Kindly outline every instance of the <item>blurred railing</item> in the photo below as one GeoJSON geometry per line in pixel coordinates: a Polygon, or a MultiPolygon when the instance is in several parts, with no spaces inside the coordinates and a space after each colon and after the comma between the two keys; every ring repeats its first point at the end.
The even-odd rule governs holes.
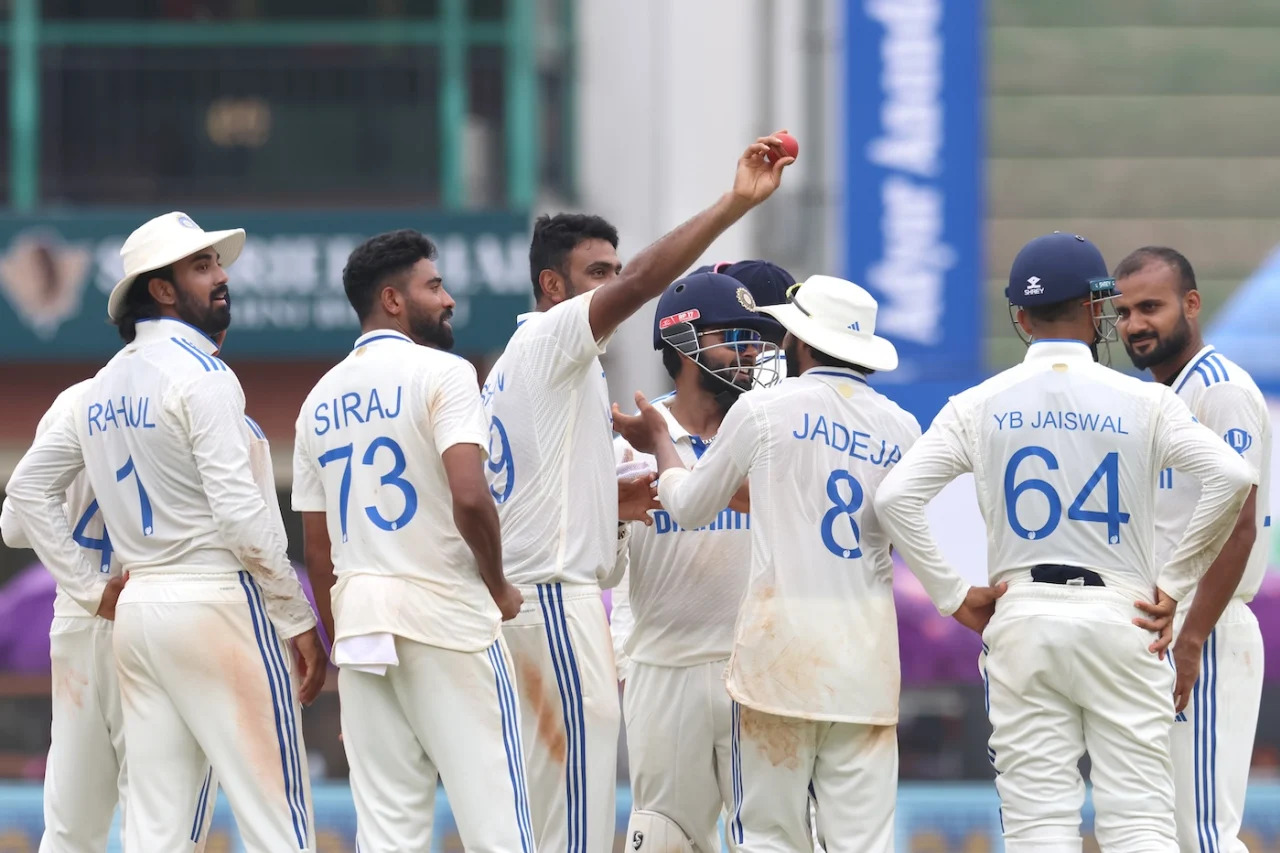
{"type": "Polygon", "coordinates": [[[3,182],[10,206],[21,213],[40,206],[148,203],[160,194],[195,205],[398,205],[527,209],[543,184],[563,196],[572,196],[571,17],[571,0],[507,0],[503,3],[444,0],[415,6],[425,13],[414,17],[367,14],[359,18],[141,19],[106,17],[120,0],[87,6],[94,17],[41,17],[41,0],[9,0],[7,18],[0,21],[0,55],[6,79],[1,97],[9,126],[0,150],[9,164],[3,182]]]}

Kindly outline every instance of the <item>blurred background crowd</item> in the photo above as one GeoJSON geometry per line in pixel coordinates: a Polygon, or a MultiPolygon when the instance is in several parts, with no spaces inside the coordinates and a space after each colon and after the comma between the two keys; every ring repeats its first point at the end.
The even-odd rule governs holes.
{"type": "MultiPolygon", "coordinates": [[[[250,411],[272,441],[282,506],[299,559],[298,517],[287,510],[294,417],[313,380],[344,354],[358,331],[339,279],[348,251],[371,233],[415,227],[438,242],[444,283],[456,299],[457,350],[484,374],[531,300],[527,253],[532,216],[563,209],[599,213],[619,226],[624,259],[727,189],[735,158],[749,139],[782,127],[800,139],[801,154],[780,194],[719,241],[704,262],[768,257],[800,278],[837,273],[869,288],[881,302],[880,329],[899,345],[903,369],[874,381],[927,425],[948,395],[1021,358],[1002,295],[1009,260],[1026,239],[1057,229],[1095,240],[1111,264],[1141,244],[1170,244],[1191,259],[1206,303],[1206,339],[1248,369],[1280,410],[1280,362],[1273,311],[1280,303],[1280,0],[525,0],[0,0],[0,401],[0,484],[29,444],[38,418],[61,389],[96,371],[120,343],[105,319],[106,293],[120,275],[119,247],[131,230],[155,214],[182,209],[207,228],[246,227],[250,241],[230,275],[235,310],[224,356],[243,381],[250,411]]],[[[976,638],[936,614],[913,579],[900,568],[897,588],[904,672],[899,850],[976,852],[1000,848],[976,638]]],[[[0,853],[35,850],[51,690],[47,641],[54,584],[29,552],[0,548],[0,853]]],[[[1266,684],[1246,824],[1251,851],[1280,851],[1280,541],[1269,577],[1254,605],[1268,644],[1266,684]]],[[[306,713],[321,850],[350,850],[353,822],[333,689],[306,713]]],[[[667,388],[651,339],[652,310],[631,321],[612,342],[605,363],[614,400],[667,388]]],[[[985,577],[985,544],[965,482],[942,495],[934,513],[948,555],[974,579],[985,577]]],[[[224,807],[209,849],[237,849],[224,807]]],[[[625,761],[620,764],[620,820],[628,807],[625,761]]],[[[442,816],[441,849],[457,849],[442,816]]],[[[1132,369],[1117,346],[1114,366],[1132,369]]]]}

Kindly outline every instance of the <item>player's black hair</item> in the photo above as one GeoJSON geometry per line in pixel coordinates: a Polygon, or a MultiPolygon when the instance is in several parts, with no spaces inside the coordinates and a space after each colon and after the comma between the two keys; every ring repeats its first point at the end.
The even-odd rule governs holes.
{"type": "Polygon", "coordinates": [[[1084,300],[1082,296],[1044,305],[1022,306],[1029,319],[1038,323],[1055,323],[1069,318],[1073,312],[1080,311],[1084,300]]]}
{"type": "Polygon", "coordinates": [[[137,332],[136,326],[139,321],[159,316],[160,309],[149,289],[150,280],[156,278],[175,284],[174,269],[172,264],[158,269],[142,273],[137,276],[126,293],[125,304],[120,318],[115,322],[121,338],[127,345],[135,340],[137,332]]]}
{"type": "Polygon", "coordinates": [[[875,371],[858,364],[845,361],[837,358],[807,344],[814,360],[820,365],[824,366],[851,369],[855,370],[865,375],[873,375],[875,371]]]}
{"type": "Polygon", "coordinates": [[[436,260],[437,248],[429,238],[414,229],[401,229],[373,236],[353,250],[343,271],[344,290],[360,321],[364,322],[371,312],[382,287],[389,285],[400,285],[402,281],[388,281],[392,278],[401,277],[421,260],[436,260]]]}
{"type": "Polygon", "coordinates": [[[531,280],[535,299],[542,299],[543,293],[539,280],[540,274],[545,269],[553,270],[563,276],[567,276],[566,262],[569,254],[581,243],[593,239],[606,240],[616,249],[619,241],[617,229],[605,219],[596,215],[559,213],[554,216],[544,214],[535,220],[529,255],[531,280]]]}
{"type": "Polygon", "coordinates": [[[1135,250],[1120,261],[1113,274],[1117,280],[1136,274],[1152,263],[1164,263],[1178,273],[1182,295],[1198,288],[1193,268],[1185,256],[1176,250],[1166,246],[1145,246],[1135,250]]]}

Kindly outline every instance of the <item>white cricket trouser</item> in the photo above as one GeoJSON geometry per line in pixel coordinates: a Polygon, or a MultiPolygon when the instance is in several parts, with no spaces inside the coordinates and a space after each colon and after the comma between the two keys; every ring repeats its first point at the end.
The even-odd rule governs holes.
{"type": "MultiPolygon", "coordinates": [[[[113,646],[113,622],[95,617],[54,617],[50,629],[52,692],[51,746],[48,754],[44,787],[44,829],[39,853],[101,853],[107,848],[111,823],[118,802],[125,812],[127,800],[127,764],[125,756],[124,727],[113,646]]],[[[197,853],[204,848],[217,786],[202,783],[201,789],[190,793],[191,841],[182,850],[197,853]]]]}
{"type": "Polygon", "coordinates": [[[1173,675],[1167,663],[1146,650],[1155,636],[1131,623],[1139,613],[1129,595],[1106,588],[1026,582],[1010,584],[983,636],[984,650],[979,660],[986,684],[988,712],[993,729],[988,750],[996,771],[1006,852],[1011,853],[1080,853],[1082,846],[1079,829],[1085,790],[1077,762],[1087,750],[1091,759],[1096,838],[1105,853],[1172,853],[1176,851],[1174,797],[1169,743],[1173,714],[1173,675]]]}
{"type": "Polygon", "coordinates": [[[345,667],[339,673],[343,742],[350,767],[360,853],[428,853],[432,848],[432,825],[438,775],[444,784],[463,844],[469,853],[532,853],[534,845],[521,746],[520,720],[507,651],[501,638],[483,652],[458,652],[395,637],[398,663],[381,676],[345,667]]]}
{"type": "Polygon", "coordinates": [[[311,793],[293,670],[292,649],[280,639],[266,613],[262,593],[247,571],[232,574],[133,574],[116,607],[115,646],[123,708],[130,780],[125,849],[134,853],[183,850],[193,836],[192,793],[213,788],[205,758],[226,794],[247,852],[270,853],[314,849],[311,793]]]}
{"type": "Polygon", "coordinates": [[[810,824],[810,793],[816,803],[816,827],[828,853],[891,853],[894,849],[894,823],[898,777],[897,727],[809,720],[771,715],[734,702],[732,708],[735,808],[727,829],[743,853],[807,853],[814,850],[814,831],[810,824]]]}
{"type": "Polygon", "coordinates": [[[617,755],[620,715],[612,640],[598,586],[553,583],[520,587],[526,601],[517,617],[503,625],[503,634],[515,665],[534,834],[539,849],[545,853],[595,853],[612,850],[615,836],[617,755]]]}
{"type": "MultiPolygon", "coordinates": [[[[634,810],[657,812],[677,824],[699,853],[719,853],[722,848],[717,825],[722,810],[730,814],[733,807],[732,742],[732,702],[724,686],[727,659],[693,666],[667,667],[635,662],[625,685],[623,700],[634,810]]],[[[737,850],[736,841],[730,840],[731,849],[737,850]]]]}
{"type": "MultiPolygon", "coordinates": [[[[1187,707],[1175,720],[1172,733],[1172,753],[1175,779],[1178,839],[1182,853],[1248,853],[1244,844],[1239,840],[1263,683],[1264,657],[1263,641],[1256,616],[1242,600],[1232,599],[1203,647],[1200,674],[1187,707]]],[[[1177,615],[1185,619],[1186,611],[1180,608],[1177,615]]]]}

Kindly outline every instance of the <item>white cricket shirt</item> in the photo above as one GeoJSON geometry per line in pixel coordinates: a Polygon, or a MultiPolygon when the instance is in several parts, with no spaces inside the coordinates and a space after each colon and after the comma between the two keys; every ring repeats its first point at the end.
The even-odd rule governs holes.
{"type": "Polygon", "coordinates": [[[441,454],[458,444],[474,444],[479,464],[488,438],[476,373],[470,362],[449,353],[416,344],[397,331],[375,330],[358,337],[352,352],[324,375],[304,401],[296,426],[292,506],[298,512],[325,512],[337,581],[332,592],[336,643],[358,636],[387,633],[439,648],[471,652],[487,648],[498,637],[501,615],[479,573],[475,558],[454,523],[452,497],[441,454]]]}
{"type": "Polygon", "coordinates": [[[1127,376],[1095,362],[1088,346],[1078,341],[1046,340],[1032,343],[1023,362],[952,398],[922,438],[884,482],[876,506],[897,547],[943,615],[950,615],[962,602],[968,587],[944,561],[928,528],[924,507],[941,488],[962,473],[973,471],[979,507],[987,526],[990,582],[1023,580],[1028,569],[1043,564],[1076,566],[1096,571],[1106,584],[1138,599],[1153,600],[1155,587],[1180,574],[1201,575],[1225,541],[1254,478],[1246,465],[1208,429],[1196,423],[1187,409],[1168,388],[1127,376]],[[1155,496],[1159,470],[1169,466],[1200,476],[1206,484],[1202,499],[1168,565],[1159,573],[1154,554],[1155,496]]]}
{"type": "Polygon", "coordinates": [[[727,688],[736,701],[760,711],[789,717],[879,725],[897,723],[900,672],[889,541],[871,505],[881,481],[921,433],[914,418],[868,385],[857,371],[822,366],[770,388],[744,393],[727,414],[715,441],[692,470],[668,470],[659,481],[659,498],[674,521],[692,529],[714,521],[747,477],[751,496],[751,568],[747,591],[737,618],[727,688]]]}
{"type": "Polygon", "coordinates": [[[618,506],[612,443],[612,420],[604,372],[599,359],[608,341],[593,338],[588,313],[592,291],[562,302],[547,311],[520,315],[517,328],[486,380],[481,393],[489,423],[487,474],[502,526],[504,568],[509,581],[518,584],[562,582],[597,585],[613,571],[616,550],[618,506]]]}
{"type": "MultiPolygon", "coordinates": [[[[686,528],[677,523],[665,509],[652,512],[654,524],[630,523],[627,573],[613,593],[611,623],[618,660],[624,663],[634,661],[657,666],[685,667],[726,659],[732,651],[734,626],[740,603],[747,587],[751,562],[751,516],[725,507],[708,523],[696,528],[686,528]]],[[[685,465],[692,468],[712,443],[689,433],[675,419],[664,400],[653,402],[667,422],[672,440],[685,465]]],[[[620,436],[614,442],[617,462],[646,462],[651,470],[657,470],[653,455],[638,453],[620,436]]]]}
{"type": "MultiPolygon", "coordinates": [[[[53,611],[55,617],[86,618],[95,617],[106,580],[121,573],[120,562],[115,556],[101,516],[83,470],[66,490],[64,509],[76,543],[86,550],[97,571],[90,575],[53,576],[57,583],[53,611]]],[[[42,417],[37,427],[36,436],[41,436],[56,424],[61,424],[63,429],[74,422],[76,404],[89,379],[69,387],[61,392],[42,417]]],[[[33,548],[10,503],[6,500],[0,513],[0,533],[8,546],[15,548],[33,548]]]]}
{"type": "MultiPolygon", "coordinates": [[[[1255,596],[1265,576],[1271,539],[1270,496],[1270,476],[1272,441],[1270,418],[1264,397],[1248,373],[1210,346],[1205,346],[1181,371],[1170,386],[1186,404],[1198,421],[1219,436],[1250,465],[1258,479],[1256,506],[1257,535],[1235,596],[1248,602],[1255,596]]],[[[1200,499],[1201,483],[1194,477],[1166,469],[1160,473],[1156,509],[1156,552],[1158,565],[1167,562],[1178,544],[1200,499]]],[[[1180,600],[1191,597],[1197,578],[1185,576],[1177,579],[1167,591],[1180,600]]]]}
{"type": "Polygon", "coordinates": [[[84,386],[69,422],[54,424],[40,436],[14,472],[8,492],[16,513],[42,560],[57,577],[97,572],[95,562],[75,543],[63,504],[64,493],[81,469],[85,470],[123,570],[133,573],[199,574],[250,571],[262,588],[268,612],[281,636],[289,638],[315,626],[314,614],[289,563],[277,508],[270,507],[253,475],[252,430],[245,416],[243,391],[233,372],[215,355],[217,345],[197,329],[177,320],[164,318],[138,322],[136,340],[122,348],[97,375],[84,386]]]}

